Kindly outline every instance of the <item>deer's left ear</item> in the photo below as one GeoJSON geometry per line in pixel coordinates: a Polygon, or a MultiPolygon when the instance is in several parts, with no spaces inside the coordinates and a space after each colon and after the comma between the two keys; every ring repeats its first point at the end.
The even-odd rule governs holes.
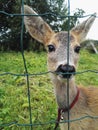
{"type": "Polygon", "coordinates": [[[36,16],[37,14],[33,9],[26,5],[24,5],[24,14],[26,14],[26,16],[24,16],[24,21],[26,28],[30,35],[38,41],[44,44],[44,45],[48,43],[49,42],[51,38],[54,33],[54,32],[51,28],[40,16],[36,16]],[[34,16],[29,16],[29,15],[33,15],[34,16]]]}
{"type": "Polygon", "coordinates": [[[93,14],[93,15],[83,22],[77,26],[73,28],[72,27],[71,33],[76,37],[78,42],[80,43],[85,40],[86,37],[95,19],[96,15],[96,13],[93,14]]]}

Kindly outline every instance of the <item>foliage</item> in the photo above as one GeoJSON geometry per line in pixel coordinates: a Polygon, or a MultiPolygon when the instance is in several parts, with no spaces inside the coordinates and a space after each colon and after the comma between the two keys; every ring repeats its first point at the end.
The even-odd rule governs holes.
{"type": "MultiPolygon", "coordinates": [[[[21,17],[17,16],[18,17],[11,15],[12,16],[8,16],[4,14],[0,14],[1,23],[0,24],[1,24],[0,33],[1,37],[0,35],[0,50],[18,50],[19,52],[20,48],[20,38],[21,34],[20,36],[21,32],[21,17]]],[[[21,3],[20,0],[4,0],[6,1],[2,0],[0,2],[1,2],[0,6],[0,10],[4,11],[10,14],[20,14],[21,3]]],[[[24,40],[24,49],[27,48],[27,43],[29,40],[30,36],[28,35],[24,32],[23,38],[24,40]]]]}
{"type": "MultiPolygon", "coordinates": [[[[18,76],[6,75],[4,76],[0,76],[0,124],[4,124],[12,122],[16,122],[20,124],[29,124],[29,120],[28,99],[28,93],[27,89],[26,80],[24,76],[18,76]]],[[[53,88],[48,74],[44,74],[44,75],[29,76],[30,87],[31,99],[32,119],[33,123],[45,123],[56,119],[57,115],[57,107],[54,94],[53,93],[53,88]]],[[[18,53],[12,52],[10,53],[0,53],[0,62],[1,60],[0,66],[1,64],[0,70],[0,74],[4,72],[10,72],[14,73],[23,74],[24,72],[24,67],[22,58],[21,53],[18,53]]],[[[41,53],[39,53],[25,52],[25,57],[27,65],[28,71],[28,72],[34,74],[47,71],[46,64],[46,56],[45,52],[41,53]]],[[[79,64],[78,72],[80,72],[86,70],[97,70],[98,72],[98,65],[97,67],[98,61],[98,56],[94,54],[91,54],[86,51],[82,50],[80,59],[79,64]]],[[[77,74],[76,77],[76,81],[78,84],[82,84],[87,86],[92,85],[98,86],[98,75],[94,73],[89,72],[87,73],[77,74]]],[[[28,126],[23,126],[12,125],[8,126],[2,127],[0,129],[9,130],[28,130],[31,128],[28,126]]],[[[34,130],[53,130],[54,126],[54,124],[48,124],[46,125],[38,126],[34,127],[34,130]]]]}
{"type": "MultiPolygon", "coordinates": [[[[50,13],[52,15],[47,15],[43,16],[43,18],[55,31],[62,30],[68,30],[68,19],[66,18],[61,18],[58,16],[66,16],[67,14],[67,6],[64,2],[64,0],[42,0],[24,0],[24,3],[29,5],[33,7],[33,9],[37,11],[40,14],[46,13],[50,13]]],[[[21,17],[17,16],[12,16],[14,15],[9,16],[2,13],[0,13],[0,33],[0,50],[4,50],[2,51],[9,50],[13,50],[20,51],[21,27],[21,17]]],[[[0,10],[4,11],[10,14],[20,14],[21,7],[22,3],[20,0],[0,0],[0,10]]],[[[32,46],[32,42],[31,38],[28,33],[25,32],[25,28],[23,34],[23,39],[24,43],[23,44],[24,50],[39,50],[44,48],[41,45],[41,44],[36,43],[33,38],[33,42],[34,44],[32,46]]],[[[69,26],[73,27],[77,21],[77,18],[72,17],[71,20],[71,25],[69,26]]],[[[74,15],[76,16],[81,15],[79,16],[83,15],[82,11],[78,10],[77,10],[74,15]]]]}
{"type": "Polygon", "coordinates": [[[69,20],[67,17],[64,21],[64,22],[61,27],[63,29],[61,30],[66,30],[67,31],[74,27],[78,24],[79,24],[79,22],[78,17],[83,16],[85,12],[84,10],[77,8],[75,12],[74,11],[72,18],[71,16],[69,20]],[[70,26],[69,28],[69,24],[70,22],[70,26]]]}

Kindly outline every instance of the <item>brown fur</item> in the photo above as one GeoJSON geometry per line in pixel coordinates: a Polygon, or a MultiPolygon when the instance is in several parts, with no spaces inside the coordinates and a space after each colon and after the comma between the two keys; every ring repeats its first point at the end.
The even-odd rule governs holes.
{"type": "MultiPolygon", "coordinates": [[[[50,28],[48,24],[44,22],[44,21],[41,17],[31,16],[25,16],[24,19],[26,28],[32,37],[41,42],[44,44],[47,50],[49,49],[49,45],[52,45],[55,49],[54,51],[50,52],[48,51],[47,57],[48,56],[47,60],[48,64],[48,70],[51,71],[55,72],[60,65],[65,65],[67,64],[67,60],[68,40],[68,33],[64,31],[56,33],[50,28]]],[[[72,120],[83,117],[84,116],[98,116],[98,88],[95,88],[91,87],[87,88],[83,86],[84,87],[79,87],[80,93],[78,101],[70,111],[70,120],[72,120]]],[[[69,86],[67,84],[67,79],[63,78],[62,75],[53,73],[51,73],[51,77],[54,87],[56,98],[59,108],[65,108],[67,105],[67,87],[69,87],[69,100],[69,104],[71,104],[73,100],[76,96],[77,92],[77,88],[75,82],[75,76],[74,78],[73,74],[69,80],[69,86]]],[[[70,32],[69,54],[69,65],[74,66],[75,70],[77,67],[78,60],[79,58],[79,54],[74,51],[75,49],[75,47],[80,46],[80,44],[85,38],[92,24],[95,19],[95,16],[92,16],[77,26],[73,28],[70,32]]],[[[73,122],[70,123],[70,130],[98,130],[98,119],[85,118],[85,119],[73,122]]],[[[25,15],[26,14],[36,14],[36,12],[29,7],[25,5],[24,8],[25,15]]],[[[67,127],[67,123],[62,123],[60,124],[61,130],[67,130],[68,126],[67,127]]],[[[63,116],[64,120],[67,120],[67,112],[63,112],[65,113],[62,113],[62,118],[63,116]]]]}

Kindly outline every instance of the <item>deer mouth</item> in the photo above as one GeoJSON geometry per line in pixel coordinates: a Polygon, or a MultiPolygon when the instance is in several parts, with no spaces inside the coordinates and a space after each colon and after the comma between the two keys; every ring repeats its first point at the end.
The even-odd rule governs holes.
{"type": "Polygon", "coordinates": [[[75,71],[74,73],[72,72],[60,73],[62,72],[56,72],[57,75],[61,78],[66,79],[70,79],[74,74],[75,76],[75,71]]]}
{"type": "Polygon", "coordinates": [[[56,73],[60,78],[68,79],[72,77],[74,74],[75,76],[75,71],[76,73],[75,68],[74,66],[65,65],[61,65],[57,68],[56,73]]]}

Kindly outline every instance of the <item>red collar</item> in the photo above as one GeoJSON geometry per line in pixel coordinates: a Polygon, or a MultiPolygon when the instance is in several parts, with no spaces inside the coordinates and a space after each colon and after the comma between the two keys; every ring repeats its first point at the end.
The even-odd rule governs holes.
{"type": "Polygon", "coordinates": [[[62,112],[66,112],[74,107],[74,106],[78,100],[80,91],[79,90],[78,86],[77,88],[77,94],[73,101],[70,105],[69,108],[58,108],[58,115],[56,123],[54,130],[56,130],[59,124],[61,117],[62,112]]]}

